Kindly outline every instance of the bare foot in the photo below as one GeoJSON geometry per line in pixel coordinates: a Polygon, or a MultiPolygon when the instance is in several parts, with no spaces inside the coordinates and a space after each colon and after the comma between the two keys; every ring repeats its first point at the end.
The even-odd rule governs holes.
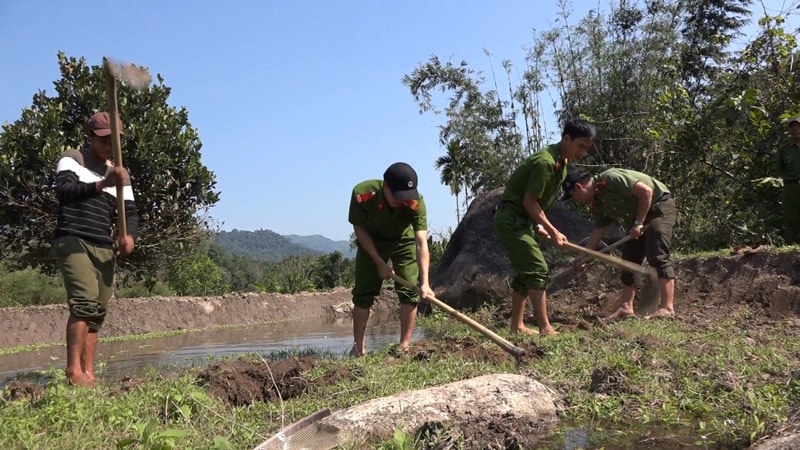
{"type": "Polygon", "coordinates": [[[525,327],[519,328],[513,328],[512,326],[511,330],[511,334],[535,335],[540,334],[538,330],[525,327]]]}
{"type": "Polygon", "coordinates": [[[548,327],[539,331],[540,336],[552,336],[556,335],[560,333],[553,328],[552,327],[548,327]]]}
{"type": "Polygon", "coordinates": [[[631,308],[619,307],[615,312],[609,315],[607,319],[612,320],[621,319],[633,316],[635,314],[633,309],[631,308]]]}
{"type": "Polygon", "coordinates": [[[647,320],[662,318],[673,318],[675,314],[673,310],[668,309],[664,308],[660,308],[652,314],[644,317],[646,321],[647,320]]]}
{"type": "Polygon", "coordinates": [[[88,378],[84,373],[79,373],[81,374],[76,374],[71,376],[69,375],[67,376],[68,384],[76,386],[90,387],[94,387],[97,383],[93,380],[88,378]]]}
{"type": "Polygon", "coordinates": [[[361,357],[365,355],[365,351],[363,349],[359,350],[355,344],[351,349],[349,355],[352,357],[361,357]]]}

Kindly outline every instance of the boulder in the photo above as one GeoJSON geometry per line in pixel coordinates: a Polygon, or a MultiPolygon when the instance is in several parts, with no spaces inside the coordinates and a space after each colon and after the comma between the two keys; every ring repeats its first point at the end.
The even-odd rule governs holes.
{"type": "Polygon", "coordinates": [[[391,437],[396,429],[400,429],[407,435],[417,435],[420,429],[428,428],[435,424],[446,427],[472,422],[477,415],[489,422],[492,418],[540,424],[544,427],[557,421],[557,409],[553,393],[546,386],[527,376],[511,374],[492,374],[420,390],[408,391],[387,397],[379,398],[339,411],[317,422],[316,432],[321,435],[336,436],[338,442],[354,445],[363,445],[369,440],[391,437]]]}
{"type": "MultiPolygon", "coordinates": [[[[510,294],[509,282],[510,264],[504,250],[496,236],[493,227],[493,217],[501,199],[504,188],[498,188],[474,198],[465,215],[451,237],[441,260],[431,275],[431,284],[438,298],[457,308],[479,308],[485,303],[507,299],[510,294]]],[[[557,201],[546,213],[550,222],[573,242],[580,242],[588,236],[594,228],[592,222],[566,207],[563,203],[557,201]]],[[[557,250],[543,243],[542,247],[551,269],[572,260],[576,255],[557,250]]],[[[614,241],[622,236],[618,229],[610,230],[607,239],[614,241]]]]}

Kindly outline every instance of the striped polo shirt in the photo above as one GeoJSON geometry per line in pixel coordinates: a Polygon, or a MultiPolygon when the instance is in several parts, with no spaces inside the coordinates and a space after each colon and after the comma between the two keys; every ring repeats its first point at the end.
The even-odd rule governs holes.
{"type": "MultiPolygon", "coordinates": [[[[116,187],[108,187],[97,193],[95,182],[104,180],[108,162],[104,162],[88,167],[84,156],[90,156],[89,149],[85,147],[82,151],[70,150],[63,154],[57,163],[56,186],[56,194],[59,204],[58,218],[55,233],[56,238],[66,235],[76,236],[93,245],[106,248],[113,248],[112,225],[116,219],[116,187]]],[[[128,184],[123,187],[123,195],[125,207],[127,233],[136,238],[138,227],[138,216],[135,206],[132,187],[128,184]]]]}

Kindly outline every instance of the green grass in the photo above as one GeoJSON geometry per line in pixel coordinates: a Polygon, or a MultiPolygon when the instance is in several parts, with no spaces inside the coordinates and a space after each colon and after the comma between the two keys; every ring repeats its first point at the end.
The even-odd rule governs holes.
{"type": "MultiPolygon", "coordinates": [[[[197,369],[167,379],[153,371],[142,377],[142,383],[123,393],[119,382],[111,380],[99,389],[90,390],[67,387],[61,370],[50,369],[46,376],[51,378],[41,399],[0,402],[1,448],[37,448],[60,449],[87,448],[251,448],[283,427],[326,407],[337,411],[374,398],[492,373],[526,373],[561,393],[563,424],[593,426],[593,440],[607,440],[606,445],[627,432],[681,430],[701,446],[719,442],[731,448],[742,448],[767,433],[780,427],[797,401],[799,385],[794,375],[799,365],[800,343],[793,328],[779,324],[761,328],[747,327],[750,317],[740,314],[711,329],[697,330],[682,322],[627,320],[605,329],[567,333],[548,338],[529,337],[545,352],[543,357],[518,368],[511,357],[497,365],[481,361],[467,361],[454,354],[419,362],[407,357],[387,363],[386,348],[359,359],[336,359],[324,354],[323,364],[306,375],[312,388],[303,396],[280,403],[259,403],[235,409],[210,396],[195,381],[197,369]],[[619,392],[590,392],[594,370],[603,367],[622,375],[627,382],[619,392]],[[360,376],[330,385],[313,382],[327,371],[343,365],[360,376]]],[[[440,311],[419,321],[426,330],[452,337],[481,336],[440,311]]],[[[399,431],[374,447],[386,449],[421,449],[413,436],[399,431]]],[[[481,311],[473,316],[486,323],[490,314],[481,311]]],[[[289,357],[285,352],[270,359],[289,357]]],[[[497,348],[483,338],[484,346],[497,348]]]]}

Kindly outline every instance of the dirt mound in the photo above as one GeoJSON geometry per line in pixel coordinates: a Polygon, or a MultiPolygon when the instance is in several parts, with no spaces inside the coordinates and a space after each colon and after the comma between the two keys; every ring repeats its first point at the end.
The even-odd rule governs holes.
{"type": "Polygon", "coordinates": [[[44,387],[37,383],[26,381],[15,380],[10,382],[5,386],[2,398],[6,401],[12,401],[24,399],[27,400],[34,400],[40,397],[44,394],[44,387]]]}
{"type": "MultiPolygon", "coordinates": [[[[509,294],[508,276],[510,272],[510,264],[493,228],[493,218],[504,189],[498,188],[475,198],[450,239],[446,250],[441,260],[431,277],[431,283],[439,298],[456,307],[477,308],[487,302],[507,298],[509,294]]],[[[549,220],[573,242],[581,242],[593,229],[592,223],[569,209],[557,201],[547,213],[549,220]]],[[[544,244],[545,253],[549,263],[553,264],[566,256],[544,244]]],[[[619,233],[615,232],[610,238],[620,238],[619,233]]]]}
{"type": "MultiPolygon", "coordinates": [[[[472,337],[458,338],[446,337],[438,341],[424,340],[413,342],[405,356],[409,356],[418,361],[425,361],[435,358],[456,355],[465,360],[487,361],[493,364],[500,364],[512,358],[509,354],[493,344],[483,344],[472,337]]],[[[525,351],[525,355],[522,360],[527,361],[542,357],[543,353],[541,349],[537,347],[535,343],[527,343],[521,346],[525,351]]]]}
{"type": "Polygon", "coordinates": [[[307,377],[309,371],[318,366],[320,360],[316,355],[290,358],[274,362],[249,360],[242,358],[232,361],[222,361],[212,364],[198,375],[198,382],[211,394],[234,406],[247,406],[257,401],[264,402],[273,402],[295,398],[307,392],[312,383],[325,386],[358,376],[359,374],[344,367],[331,368],[320,377],[312,380],[307,377]]]}
{"type": "MultiPolygon", "coordinates": [[[[756,253],[747,253],[729,256],[676,261],[676,284],[675,297],[676,317],[700,327],[708,327],[723,321],[737,310],[748,309],[753,316],[752,326],[756,327],[764,321],[785,320],[793,322],[798,320],[800,312],[800,256],[796,253],[782,253],[764,251],[756,253]]],[[[577,321],[579,329],[588,325],[605,326],[604,318],[616,308],[622,286],[619,280],[620,271],[616,268],[598,264],[571,281],[564,290],[550,293],[548,301],[553,322],[574,325],[577,321]]]]}

